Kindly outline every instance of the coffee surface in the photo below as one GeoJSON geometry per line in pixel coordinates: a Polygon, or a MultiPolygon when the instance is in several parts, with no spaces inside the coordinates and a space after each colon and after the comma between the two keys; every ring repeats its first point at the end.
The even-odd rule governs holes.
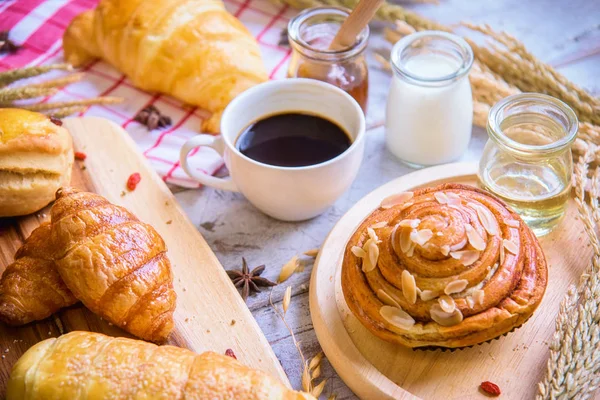
{"type": "Polygon", "coordinates": [[[243,154],[256,161],[267,164],[286,167],[299,167],[319,164],[334,158],[341,154],[351,146],[351,140],[347,133],[337,124],[319,116],[292,112],[268,116],[250,125],[241,133],[236,142],[236,148],[243,154]]]}

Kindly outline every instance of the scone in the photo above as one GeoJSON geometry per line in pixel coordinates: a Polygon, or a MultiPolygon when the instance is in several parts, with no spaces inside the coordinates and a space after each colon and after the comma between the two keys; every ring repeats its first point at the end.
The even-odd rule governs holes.
{"type": "Polygon", "coordinates": [[[20,109],[2,108],[0,112],[0,217],[6,217],[30,214],[43,208],[54,199],[54,195],[58,188],[70,183],[73,160],[73,148],[70,133],[57,121],[53,123],[49,117],[39,113],[20,109]]]}
{"type": "Polygon", "coordinates": [[[519,327],[529,318],[541,302],[547,283],[547,265],[539,242],[527,225],[501,201],[486,192],[466,185],[447,184],[432,188],[419,189],[389,197],[360,225],[347,244],[342,265],[342,288],[346,302],[353,313],[367,329],[382,339],[414,348],[425,347],[459,348],[488,341],[519,327]]]}

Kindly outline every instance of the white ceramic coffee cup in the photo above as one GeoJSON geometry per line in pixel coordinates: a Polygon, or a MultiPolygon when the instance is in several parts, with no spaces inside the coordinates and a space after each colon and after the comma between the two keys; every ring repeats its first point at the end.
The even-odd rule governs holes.
{"type": "Polygon", "coordinates": [[[317,80],[294,78],[263,83],[244,92],[234,99],[224,111],[221,121],[221,135],[215,136],[202,134],[192,138],[185,143],[180,152],[181,165],[187,174],[202,184],[220,189],[240,192],[255,206],[264,213],[280,220],[293,221],[305,220],[321,214],[345,192],[355,179],[362,160],[364,149],[365,123],[363,112],[357,102],[349,94],[334,86],[317,80]],[[287,112],[303,112],[322,116],[340,125],[351,137],[352,145],[338,156],[323,163],[302,167],[283,167],[265,164],[251,159],[239,152],[234,145],[238,137],[250,124],[267,116],[287,112]],[[188,153],[198,146],[210,146],[223,156],[230,174],[229,178],[218,178],[194,171],[188,164],[188,153]]]}

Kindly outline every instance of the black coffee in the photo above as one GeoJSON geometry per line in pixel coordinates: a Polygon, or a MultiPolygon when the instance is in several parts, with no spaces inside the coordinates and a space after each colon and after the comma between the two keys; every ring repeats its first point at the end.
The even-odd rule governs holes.
{"type": "Polygon", "coordinates": [[[350,147],[351,141],[347,133],[336,124],[324,118],[313,115],[297,113],[286,113],[269,116],[252,124],[245,129],[237,139],[236,146],[241,153],[252,159],[262,163],[278,166],[289,167],[302,167],[321,163],[336,157],[350,147]]]}

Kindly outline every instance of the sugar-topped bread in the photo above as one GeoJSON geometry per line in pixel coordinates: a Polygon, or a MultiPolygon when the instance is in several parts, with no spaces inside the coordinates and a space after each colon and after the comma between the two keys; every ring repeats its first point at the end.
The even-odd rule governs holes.
{"type": "Polygon", "coordinates": [[[29,214],[39,210],[51,202],[58,188],[70,182],[73,159],[72,139],[68,131],[58,123],[52,122],[48,116],[38,113],[21,109],[3,108],[0,112],[0,217],[16,216],[29,214]]]}

